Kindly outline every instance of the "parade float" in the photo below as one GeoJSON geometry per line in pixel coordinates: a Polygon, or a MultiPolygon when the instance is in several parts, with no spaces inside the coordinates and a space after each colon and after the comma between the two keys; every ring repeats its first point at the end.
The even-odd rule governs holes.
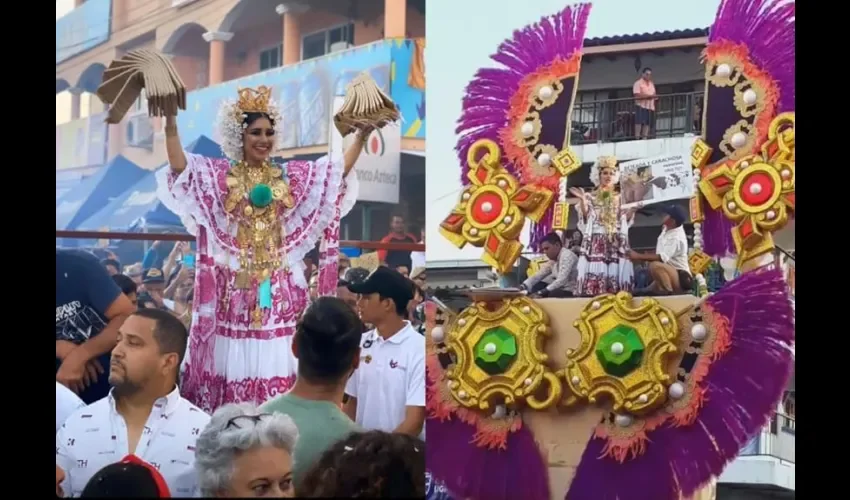
{"type": "MultiPolygon", "coordinates": [[[[468,290],[470,305],[456,312],[433,302],[428,305],[427,455],[429,497],[462,499],[677,500],[684,498],[713,498],[712,484],[738,452],[767,422],[786,385],[792,366],[793,314],[782,272],[762,264],[772,248],[772,233],[782,228],[794,212],[794,3],[759,0],[723,0],[703,54],[706,85],[702,135],[690,151],[698,189],[690,205],[696,232],[689,265],[701,286],[698,295],[635,298],[625,291],[585,298],[535,299],[513,290],[468,290]],[[713,257],[735,252],[742,274],[712,295],[707,293],[701,274],[713,257]]],[[[567,178],[582,165],[569,145],[570,114],[580,71],[582,43],[590,5],[575,5],[518,31],[492,57],[499,67],[481,69],[467,88],[458,134],[463,188],[455,208],[441,224],[441,233],[457,246],[481,247],[483,260],[504,274],[510,271],[524,249],[552,230],[565,230],[570,208],[566,201],[567,178]],[[520,241],[524,224],[532,224],[529,242],[520,241]]]]}

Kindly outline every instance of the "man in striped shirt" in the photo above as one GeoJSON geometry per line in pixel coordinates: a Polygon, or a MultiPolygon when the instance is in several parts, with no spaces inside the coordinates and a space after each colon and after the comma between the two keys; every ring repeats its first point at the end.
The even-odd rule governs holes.
{"type": "Polygon", "coordinates": [[[540,270],[523,283],[520,288],[537,297],[571,297],[576,283],[578,256],[572,249],[564,247],[560,236],[553,232],[545,236],[541,244],[541,249],[549,260],[541,266],[540,270]]]}

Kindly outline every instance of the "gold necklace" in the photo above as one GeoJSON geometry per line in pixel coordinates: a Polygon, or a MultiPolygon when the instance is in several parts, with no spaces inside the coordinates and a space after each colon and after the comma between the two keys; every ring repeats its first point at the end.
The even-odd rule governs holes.
{"type": "Polygon", "coordinates": [[[261,325],[262,309],[271,307],[270,277],[273,271],[287,264],[285,256],[280,251],[284,235],[282,221],[278,220],[281,205],[286,209],[293,209],[294,203],[282,169],[266,161],[259,166],[251,166],[244,162],[234,164],[227,175],[226,183],[228,191],[225,201],[225,211],[232,215],[238,225],[236,239],[240,252],[239,261],[240,269],[237,273],[235,287],[241,289],[247,289],[253,286],[258,287],[258,302],[251,315],[255,327],[261,325]]]}

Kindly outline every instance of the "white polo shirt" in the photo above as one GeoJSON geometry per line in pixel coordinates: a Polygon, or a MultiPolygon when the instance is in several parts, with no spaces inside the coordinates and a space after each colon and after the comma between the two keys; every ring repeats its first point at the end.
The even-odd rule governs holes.
{"type": "Polygon", "coordinates": [[[362,335],[360,361],[359,367],[348,380],[345,391],[348,395],[357,399],[356,422],[365,430],[378,430],[392,432],[404,421],[406,406],[425,407],[425,338],[412,327],[409,322],[405,321],[405,326],[396,334],[385,340],[373,329],[362,335]]]}
{"type": "MultiPolygon", "coordinates": [[[[195,443],[199,435],[211,418],[194,405],[180,396],[176,387],[170,394],[156,401],[137,446],[134,455],[154,466],[163,476],[173,497],[197,497],[197,473],[194,468],[195,443]]],[[[128,447],[127,427],[123,417],[117,413],[112,391],[108,396],[73,413],[61,427],[56,436],[56,464],[65,471],[66,478],[62,485],[67,496],[78,497],[92,476],[105,466],[119,461],[129,454],[128,447]]]]}
{"type": "Polygon", "coordinates": [[[56,425],[55,432],[58,432],[62,424],[78,409],[86,406],[84,402],[72,391],[58,382],[56,382],[56,425]]]}

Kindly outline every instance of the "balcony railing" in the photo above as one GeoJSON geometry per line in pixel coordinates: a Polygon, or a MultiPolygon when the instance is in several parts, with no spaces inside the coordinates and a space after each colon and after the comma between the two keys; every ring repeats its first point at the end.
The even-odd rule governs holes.
{"type": "MultiPolygon", "coordinates": [[[[637,107],[633,98],[585,102],[577,102],[574,107],[572,118],[572,128],[571,144],[578,145],[601,142],[612,142],[636,140],[635,117],[637,107]]],[[[659,95],[655,105],[656,110],[650,127],[650,138],[666,138],[700,133],[703,93],[659,95]]]]}
{"type": "Polygon", "coordinates": [[[795,463],[795,418],[779,413],[775,413],[766,427],[748,444],[741,451],[739,456],[772,456],[791,463],[795,463]]]}

